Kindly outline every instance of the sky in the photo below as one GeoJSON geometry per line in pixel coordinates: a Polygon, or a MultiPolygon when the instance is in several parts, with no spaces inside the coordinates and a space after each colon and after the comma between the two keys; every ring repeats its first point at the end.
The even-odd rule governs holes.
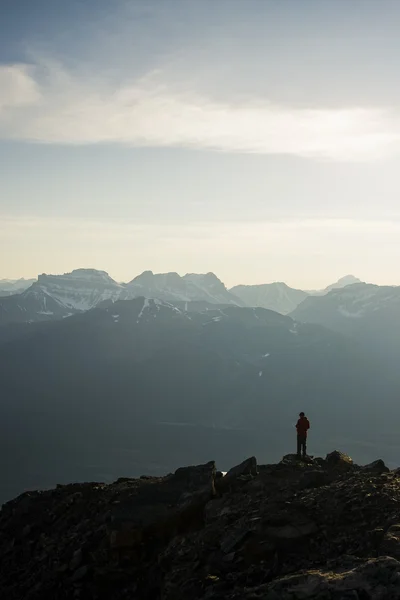
{"type": "Polygon", "coordinates": [[[156,0],[0,0],[0,278],[36,277],[39,273],[64,273],[83,266],[105,270],[118,281],[128,281],[143,271],[214,272],[228,285],[281,281],[305,289],[321,288],[349,272],[373,283],[400,285],[400,80],[398,76],[400,2],[394,0],[156,0]]]}

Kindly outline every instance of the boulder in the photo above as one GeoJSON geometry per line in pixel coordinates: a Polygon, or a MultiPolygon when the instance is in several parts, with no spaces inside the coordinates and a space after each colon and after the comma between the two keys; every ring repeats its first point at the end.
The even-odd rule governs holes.
{"type": "Polygon", "coordinates": [[[115,483],[118,484],[134,482],[135,480],[134,478],[122,477],[119,477],[115,483]]]}
{"type": "Polygon", "coordinates": [[[328,467],[333,468],[337,468],[346,470],[353,466],[353,461],[350,456],[342,452],[335,450],[326,456],[325,461],[328,467]]]}
{"type": "Polygon", "coordinates": [[[292,465],[296,466],[297,465],[301,462],[301,458],[296,454],[287,454],[281,459],[280,464],[288,465],[292,465]]]}
{"type": "Polygon", "coordinates": [[[162,479],[141,480],[141,484],[136,494],[130,496],[124,501],[120,501],[113,509],[111,514],[110,543],[112,551],[116,551],[119,558],[122,551],[129,554],[129,550],[139,545],[146,537],[157,538],[165,540],[176,534],[202,525],[204,506],[215,494],[215,465],[213,461],[206,464],[197,466],[180,468],[172,475],[162,479]]]}
{"type": "Polygon", "coordinates": [[[296,454],[286,454],[282,459],[280,464],[284,465],[288,465],[297,466],[305,464],[313,464],[314,460],[313,458],[308,456],[302,457],[300,457],[296,454]]]}
{"type": "Polygon", "coordinates": [[[229,470],[225,476],[216,480],[216,488],[219,493],[223,493],[234,487],[239,487],[258,475],[257,462],[256,457],[251,457],[229,470]]]}
{"type": "Polygon", "coordinates": [[[238,465],[230,469],[225,476],[226,480],[232,479],[241,476],[251,475],[255,477],[258,473],[257,466],[257,461],[254,456],[247,459],[238,465]]]}
{"type": "Polygon", "coordinates": [[[382,541],[379,548],[378,556],[389,556],[400,560],[400,524],[391,524],[385,533],[384,533],[382,541]]]}
{"type": "Polygon", "coordinates": [[[386,473],[390,472],[390,470],[385,464],[383,460],[379,459],[362,467],[362,471],[364,471],[379,474],[386,473]]]}

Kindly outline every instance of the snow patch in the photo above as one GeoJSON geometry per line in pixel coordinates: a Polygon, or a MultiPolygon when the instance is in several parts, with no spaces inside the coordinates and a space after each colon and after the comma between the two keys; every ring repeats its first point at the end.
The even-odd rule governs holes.
{"type": "Polygon", "coordinates": [[[144,311],[149,305],[149,300],[146,298],[145,297],[143,306],[139,314],[136,322],[139,323],[140,320],[142,316],[144,311]]]}
{"type": "Polygon", "coordinates": [[[349,318],[361,318],[365,312],[361,309],[355,312],[350,312],[342,306],[338,306],[338,312],[343,316],[349,318]]]}

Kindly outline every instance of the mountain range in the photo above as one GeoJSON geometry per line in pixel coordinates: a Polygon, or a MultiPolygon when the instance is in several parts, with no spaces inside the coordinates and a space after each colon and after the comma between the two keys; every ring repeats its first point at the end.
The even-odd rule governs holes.
{"type": "Polygon", "coordinates": [[[295,289],[299,303],[289,315],[291,291],[282,284],[229,289],[213,274],[180,276],[174,273],[156,275],[147,271],[127,284],[118,283],[102,270],[80,269],[61,276],[42,275],[24,292],[0,299],[0,465],[3,475],[0,491],[0,502],[29,487],[48,487],[71,480],[112,480],[122,469],[129,475],[166,473],[181,463],[183,448],[186,462],[198,462],[215,456],[221,465],[255,452],[262,458],[268,454],[273,461],[293,446],[294,423],[299,410],[306,410],[312,421],[311,441],[316,453],[345,443],[358,461],[367,462],[375,456],[377,447],[385,449],[384,458],[393,463],[400,449],[395,425],[399,418],[400,288],[358,283],[332,289],[324,295],[308,295],[295,289]],[[282,309],[274,311],[245,303],[264,303],[282,309]]]}
{"type": "Polygon", "coordinates": [[[17,280],[7,279],[0,279],[0,297],[2,297],[20,293],[32,285],[36,280],[34,279],[26,279],[22,278],[17,280]]]}
{"type": "MultiPolygon", "coordinates": [[[[0,325],[18,322],[30,322],[59,319],[97,307],[103,303],[120,299],[127,300],[137,297],[155,298],[168,302],[201,302],[211,304],[245,306],[266,308],[284,314],[290,314],[311,293],[291,288],[284,283],[276,283],[247,286],[236,286],[228,290],[221,280],[213,273],[201,274],[187,274],[182,277],[176,273],[155,274],[151,271],[145,271],[128,283],[117,283],[104,271],[92,269],[78,269],[63,275],[39,275],[36,281],[22,280],[14,282],[8,281],[8,290],[18,289],[17,293],[6,293],[4,286],[4,297],[0,299],[0,325]]],[[[355,280],[352,276],[348,276],[318,294],[328,293],[331,289],[344,286],[355,280]]]]}

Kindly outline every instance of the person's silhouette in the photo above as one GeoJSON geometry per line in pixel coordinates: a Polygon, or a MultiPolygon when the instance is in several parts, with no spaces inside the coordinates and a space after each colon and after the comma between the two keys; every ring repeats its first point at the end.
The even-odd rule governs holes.
{"type": "Polygon", "coordinates": [[[300,412],[298,421],[296,425],[297,433],[297,457],[302,457],[300,456],[306,457],[307,453],[307,433],[310,428],[310,424],[304,412],[300,412]]]}

